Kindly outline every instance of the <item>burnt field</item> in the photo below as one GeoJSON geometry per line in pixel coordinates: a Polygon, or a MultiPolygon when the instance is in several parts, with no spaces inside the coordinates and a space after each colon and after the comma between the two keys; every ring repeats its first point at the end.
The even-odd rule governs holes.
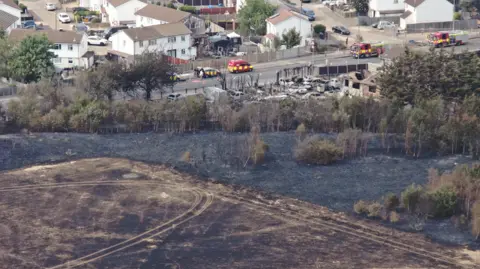
{"type": "Polygon", "coordinates": [[[246,188],[226,186],[217,182],[200,180],[164,167],[126,160],[101,158],[80,160],[52,165],[37,166],[0,173],[0,254],[0,268],[129,268],[335,268],[473,268],[478,265],[476,257],[462,248],[448,247],[426,240],[423,236],[392,230],[366,221],[354,219],[339,213],[333,213],[326,208],[289,198],[265,193],[246,188]]]}
{"type": "MultiPolygon", "coordinates": [[[[378,200],[388,192],[399,193],[407,186],[413,183],[424,184],[427,180],[427,171],[430,167],[445,170],[453,168],[456,163],[467,163],[470,159],[460,156],[434,157],[419,159],[406,159],[403,154],[393,155],[385,155],[377,142],[372,141],[367,157],[328,166],[311,166],[298,164],[294,159],[292,152],[295,145],[295,137],[293,133],[266,133],[261,136],[269,146],[266,164],[254,168],[250,167],[244,168],[235,158],[236,152],[242,145],[242,139],[246,136],[241,134],[204,133],[181,135],[155,134],[151,133],[104,135],[62,134],[47,133],[30,135],[0,135],[0,170],[13,169],[28,165],[96,157],[118,157],[158,164],[164,164],[192,175],[213,178],[221,182],[246,186],[260,190],[279,194],[324,206],[336,211],[351,212],[353,204],[359,200],[378,200]],[[186,164],[181,158],[187,150],[190,154],[190,164],[186,164]]],[[[430,237],[443,242],[458,244],[471,243],[474,239],[468,231],[459,232],[450,220],[440,221],[428,221],[424,232],[430,237]]],[[[397,227],[406,230],[410,230],[409,224],[398,223],[397,227]]]]}

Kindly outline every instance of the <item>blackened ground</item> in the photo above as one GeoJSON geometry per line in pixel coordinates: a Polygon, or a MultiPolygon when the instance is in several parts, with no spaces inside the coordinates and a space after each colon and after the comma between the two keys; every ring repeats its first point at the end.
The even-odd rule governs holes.
{"type": "MultiPolygon", "coordinates": [[[[293,197],[341,211],[351,211],[355,200],[378,200],[387,192],[399,193],[407,186],[413,183],[424,184],[427,180],[427,169],[432,168],[443,170],[452,169],[456,163],[469,162],[467,158],[460,156],[438,157],[419,159],[408,159],[400,155],[387,155],[379,153],[379,144],[374,142],[370,147],[372,152],[366,157],[329,166],[312,166],[299,164],[294,160],[292,152],[295,145],[295,137],[293,133],[272,133],[262,134],[262,138],[269,146],[266,164],[255,168],[243,168],[245,162],[240,153],[244,148],[245,134],[209,133],[177,135],[147,133],[143,134],[92,135],[74,134],[36,134],[32,136],[22,135],[0,135],[0,170],[19,168],[28,165],[47,162],[52,162],[91,157],[121,157],[153,163],[169,164],[185,171],[217,179],[223,182],[248,186],[263,190],[293,197]],[[190,152],[192,165],[186,165],[180,158],[186,150],[190,152]]],[[[428,222],[427,227],[427,234],[439,240],[455,243],[463,243],[473,240],[467,232],[458,232],[448,220],[441,222],[428,222]]]]}

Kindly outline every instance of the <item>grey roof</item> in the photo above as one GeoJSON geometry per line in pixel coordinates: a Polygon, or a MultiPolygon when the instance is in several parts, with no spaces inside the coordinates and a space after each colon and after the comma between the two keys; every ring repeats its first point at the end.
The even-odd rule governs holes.
{"type": "Polygon", "coordinates": [[[148,4],[148,5],[134,13],[137,15],[142,16],[170,23],[179,22],[193,14],[186,12],[170,8],[152,4],[148,4]]]}
{"type": "MultiPolygon", "coordinates": [[[[422,4],[425,0],[405,0],[404,2],[409,5],[413,7],[417,7],[422,4]]],[[[447,0],[443,0],[441,1],[445,1],[447,0]]]]}
{"type": "Polygon", "coordinates": [[[84,36],[83,34],[71,31],[49,30],[45,30],[23,29],[13,29],[10,34],[9,38],[14,41],[20,41],[24,39],[28,36],[37,35],[45,35],[50,42],[54,43],[75,44],[79,44],[84,36]]]}
{"type": "Polygon", "coordinates": [[[407,11],[403,13],[400,17],[400,18],[405,19],[409,17],[412,13],[411,11],[407,11]]]}
{"type": "Polygon", "coordinates": [[[4,4],[13,8],[20,10],[19,6],[16,4],[15,3],[13,0],[0,0],[0,4],[4,4]]]}
{"type": "MultiPolygon", "coordinates": [[[[111,6],[117,7],[122,5],[132,0],[108,0],[109,3],[113,5],[111,6]]],[[[142,2],[147,2],[144,0],[139,0],[142,2]]],[[[1,1],[3,0],[0,0],[1,1]]]]}
{"type": "Polygon", "coordinates": [[[180,22],[181,23],[172,23],[156,25],[146,27],[134,28],[129,28],[122,31],[133,40],[141,41],[142,40],[148,40],[157,39],[163,37],[183,35],[191,34],[192,33],[184,24],[180,22]]]}
{"type": "Polygon", "coordinates": [[[19,20],[19,18],[11,14],[4,11],[0,10],[0,29],[1,29],[5,30],[17,21],[19,20]]]}

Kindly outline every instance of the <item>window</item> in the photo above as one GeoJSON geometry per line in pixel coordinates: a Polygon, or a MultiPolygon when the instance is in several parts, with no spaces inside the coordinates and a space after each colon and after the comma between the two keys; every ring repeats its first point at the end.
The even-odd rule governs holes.
{"type": "Polygon", "coordinates": [[[185,54],[186,53],[185,49],[181,49],[181,54],[185,54]]]}
{"type": "Polygon", "coordinates": [[[140,41],[139,43],[139,47],[143,47],[143,41],[140,41]]]}
{"type": "Polygon", "coordinates": [[[181,38],[181,41],[185,41],[186,39],[185,35],[184,37],[183,35],[181,38]]]}
{"type": "Polygon", "coordinates": [[[72,64],[73,63],[73,59],[71,58],[69,58],[68,61],[68,63],[72,64]]]}
{"type": "Polygon", "coordinates": [[[376,86],[369,86],[369,92],[372,93],[376,93],[376,86]]]}
{"type": "Polygon", "coordinates": [[[148,43],[149,41],[149,45],[156,45],[156,40],[149,40],[148,43]]]}
{"type": "Polygon", "coordinates": [[[69,51],[73,51],[73,45],[68,45],[68,49],[69,51]]]}
{"type": "Polygon", "coordinates": [[[61,58],[53,58],[52,61],[54,63],[61,63],[61,61],[62,63],[61,58]]]}
{"type": "Polygon", "coordinates": [[[360,89],[360,83],[353,83],[352,87],[355,89],[360,89]]]}
{"type": "Polygon", "coordinates": [[[54,44],[53,49],[56,50],[61,50],[61,44],[54,44]]]}
{"type": "Polygon", "coordinates": [[[176,41],[176,37],[168,37],[168,43],[175,43],[176,41]]]}

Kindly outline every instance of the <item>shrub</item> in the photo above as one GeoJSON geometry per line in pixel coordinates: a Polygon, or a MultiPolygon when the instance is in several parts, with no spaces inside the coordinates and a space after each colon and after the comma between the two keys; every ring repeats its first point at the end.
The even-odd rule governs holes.
{"type": "Polygon", "coordinates": [[[187,152],[184,152],[181,158],[181,161],[189,163],[191,159],[191,155],[189,151],[185,151],[187,152]]]}
{"type": "Polygon", "coordinates": [[[432,216],[440,218],[449,217],[453,215],[457,206],[457,194],[452,188],[448,187],[442,187],[429,195],[432,203],[432,216]]]}
{"type": "Polygon", "coordinates": [[[301,141],[305,138],[306,128],[304,124],[303,123],[299,125],[296,129],[295,133],[298,139],[301,141]]]}
{"type": "Polygon", "coordinates": [[[253,164],[260,164],[264,162],[266,153],[267,152],[269,148],[267,144],[260,138],[259,133],[259,128],[257,127],[252,127],[249,140],[250,154],[249,158],[253,164]]]}
{"type": "Polygon", "coordinates": [[[418,185],[413,184],[409,186],[401,193],[401,198],[402,204],[407,210],[409,213],[415,212],[418,207],[419,203],[422,198],[422,196],[424,193],[422,186],[418,186],[418,185]]]}
{"type": "Polygon", "coordinates": [[[390,211],[389,219],[392,224],[393,224],[397,223],[400,219],[400,218],[397,212],[393,211],[391,213],[390,211]]]}
{"type": "Polygon", "coordinates": [[[368,217],[371,217],[376,218],[380,216],[382,211],[382,206],[381,204],[377,202],[374,202],[368,205],[368,217]]]}
{"type": "Polygon", "coordinates": [[[318,25],[315,25],[313,29],[314,29],[314,32],[318,34],[320,33],[324,33],[326,31],[326,27],[325,26],[321,24],[316,24],[318,25]]]}
{"type": "Polygon", "coordinates": [[[462,16],[460,12],[455,12],[453,16],[453,20],[461,20],[462,16]]]}
{"type": "Polygon", "coordinates": [[[400,205],[400,201],[396,194],[390,193],[388,193],[384,198],[384,208],[389,212],[394,210],[400,205]]]}
{"type": "Polygon", "coordinates": [[[358,214],[368,214],[369,212],[369,206],[368,202],[367,202],[363,200],[360,200],[354,204],[354,212],[356,212],[358,214]]]}
{"type": "Polygon", "coordinates": [[[333,142],[329,140],[323,139],[317,136],[313,136],[306,139],[299,143],[295,151],[295,157],[297,161],[303,162],[311,164],[319,164],[324,165],[333,163],[339,160],[342,156],[342,152],[340,148],[336,146],[333,142]]]}
{"type": "Polygon", "coordinates": [[[166,6],[166,7],[174,9],[176,9],[176,7],[173,2],[169,2],[166,6]]]}
{"type": "Polygon", "coordinates": [[[196,13],[196,8],[193,6],[183,5],[185,6],[181,6],[179,9],[182,11],[187,12],[194,14],[196,13]]]}

